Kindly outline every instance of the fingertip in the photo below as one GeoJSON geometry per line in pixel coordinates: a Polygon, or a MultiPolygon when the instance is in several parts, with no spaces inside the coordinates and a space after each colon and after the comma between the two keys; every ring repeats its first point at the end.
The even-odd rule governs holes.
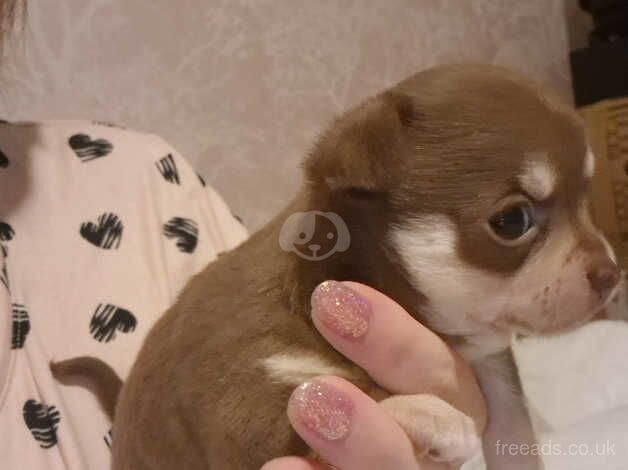
{"type": "Polygon", "coordinates": [[[370,303],[356,291],[342,282],[329,280],[321,283],[314,290],[311,297],[311,313],[313,321],[318,329],[322,325],[331,332],[347,340],[358,340],[366,335],[368,331],[369,321],[372,313],[370,303]]]}
{"type": "Polygon", "coordinates": [[[324,461],[340,468],[379,468],[383,470],[391,468],[407,468],[396,463],[414,461],[414,456],[410,442],[396,422],[375,401],[356,386],[343,378],[332,376],[320,376],[299,386],[291,396],[288,406],[288,418],[295,431],[324,461]],[[395,466],[387,465],[392,460],[395,466]]]}
{"type": "Polygon", "coordinates": [[[353,385],[342,379],[331,376],[320,376],[302,384],[293,391],[288,404],[288,417],[295,430],[308,441],[312,439],[316,441],[342,441],[350,432],[354,409],[353,385]]]}

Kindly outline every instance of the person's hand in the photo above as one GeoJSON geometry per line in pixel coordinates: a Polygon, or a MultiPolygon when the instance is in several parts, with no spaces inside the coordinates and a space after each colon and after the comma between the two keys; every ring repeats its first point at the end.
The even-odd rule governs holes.
{"type": "MultiPolygon", "coordinates": [[[[335,283],[332,289],[317,288],[313,296],[312,318],[316,327],[335,349],[365,370],[384,389],[394,395],[407,395],[424,393],[438,396],[473,419],[477,429],[483,429],[486,422],[486,410],[484,398],[470,368],[439,337],[415,320],[399,305],[381,293],[361,284],[349,282],[335,283]],[[329,313],[328,303],[337,301],[332,297],[347,288],[348,297],[355,296],[358,301],[357,308],[345,308],[329,313]]],[[[261,470],[328,470],[334,467],[344,470],[416,470],[450,468],[427,459],[417,462],[414,449],[407,435],[385,409],[351,383],[339,377],[321,376],[297,388],[288,403],[288,417],[294,429],[301,437],[322,459],[333,467],[303,457],[283,457],[264,464],[261,470]],[[319,395],[318,399],[311,400],[312,394],[319,395]]]]}

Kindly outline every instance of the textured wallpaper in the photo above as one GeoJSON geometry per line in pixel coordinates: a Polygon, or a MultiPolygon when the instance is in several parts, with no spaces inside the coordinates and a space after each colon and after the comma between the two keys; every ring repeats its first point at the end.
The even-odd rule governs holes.
{"type": "Polygon", "coordinates": [[[300,184],[299,162],[322,127],[344,108],[418,70],[439,63],[466,60],[484,61],[516,67],[570,98],[567,57],[568,48],[562,0],[106,0],[31,0],[27,30],[22,45],[14,50],[14,63],[5,69],[5,84],[0,94],[0,116],[10,120],[85,118],[109,121],[161,135],[181,151],[222,194],[250,228],[257,228],[282,207],[300,184]]]}

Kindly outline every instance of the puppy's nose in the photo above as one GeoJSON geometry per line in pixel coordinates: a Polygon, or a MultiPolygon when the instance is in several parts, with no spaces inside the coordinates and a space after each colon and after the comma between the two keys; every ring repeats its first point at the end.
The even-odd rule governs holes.
{"type": "Polygon", "coordinates": [[[322,247],[318,244],[311,244],[307,247],[314,253],[315,253],[322,247]]]}
{"type": "Polygon", "coordinates": [[[595,262],[590,265],[587,272],[587,278],[592,288],[601,296],[603,296],[607,294],[616,286],[620,279],[620,270],[616,264],[609,259],[606,260],[595,262]]]}

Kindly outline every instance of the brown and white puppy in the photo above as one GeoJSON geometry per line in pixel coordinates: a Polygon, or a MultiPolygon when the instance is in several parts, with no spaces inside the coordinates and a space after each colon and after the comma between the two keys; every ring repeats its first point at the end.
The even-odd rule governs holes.
{"type": "MultiPolygon", "coordinates": [[[[491,66],[464,65],[435,68],[415,75],[344,114],[322,135],[305,162],[305,187],[285,211],[238,248],[220,258],[191,280],[177,301],[153,327],[122,390],[115,412],[113,458],[114,470],[197,469],[255,469],[275,456],[308,452],[304,444],[291,429],[285,414],[286,402],[295,384],[324,373],[343,375],[374,396],[380,391],[367,375],[332,349],[316,332],[309,318],[311,292],[319,283],[328,279],[361,281],[389,295],[422,322],[430,326],[473,364],[489,405],[489,421],[483,441],[489,469],[539,469],[542,464],[533,456],[514,457],[496,454],[495,441],[532,444],[534,438],[509,347],[512,335],[555,334],[587,322],[602,308],[618,282],[619,273],[607,243],[591,223],[588,210],[588,188],[594,165],[578,115],[512,72],[491,66]],[[321,217],[334,228],[315,229],[321,217]]],[[[454,411],[437,397],[394,396],[383,401],[420,450],[457,464],[469,457],[485,424],[454,411]],[[460,434],[443,445],[436,430],[447,428],[460,434]]]]}

